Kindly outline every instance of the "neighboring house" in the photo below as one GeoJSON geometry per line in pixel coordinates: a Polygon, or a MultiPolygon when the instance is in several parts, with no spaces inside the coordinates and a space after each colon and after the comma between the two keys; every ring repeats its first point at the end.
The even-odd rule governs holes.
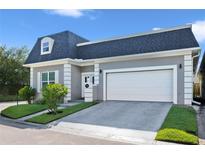
{"type": "Polygon", "coordinates": [[[196,73],[195,82],[195,92],[196,90],[195,94],[195,97],[202,98],[201,102],[202,101],[204,104],[205,102],[205,50],[204,52],[201,63],[199,65],[199,70],[197,74],[196,73]]]}
{"type": "Polygon", "coordinates": [[[30,85],[38,90],[39,95],[42,87],[50,83],[58,83],[63,84],[69,88],[71,92],[64,98],[65,102],[85,98],[85,101],[100,100],[115,100],[138,101],[172,102],[176,104],[184,104],[191,105],[193,97],[193,78],[195,67],[193,61],[193,56],[199,54],[201,50],[191,30],[191,25],[186,25],[173,28],[154,31],[133,35],[96,41],[89,41],[71,32],[67,31],[39,38],[33,48],[24,66],[30,67],[30,85]]]}
{"type": "Polygon", "coordinates": [[[202,98],[205,102],[205,55],[204,55],[202,63],[201,71],[202,77],[202,98]]]}

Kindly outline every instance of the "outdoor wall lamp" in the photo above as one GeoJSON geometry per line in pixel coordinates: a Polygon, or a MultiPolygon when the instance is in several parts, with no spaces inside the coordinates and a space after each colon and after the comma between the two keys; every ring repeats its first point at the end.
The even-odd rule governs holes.
{"type": "Polygon", "coordinates": [[[181,69],[182,68],[182,64],[179,64],[179,68],[181,69]]]}

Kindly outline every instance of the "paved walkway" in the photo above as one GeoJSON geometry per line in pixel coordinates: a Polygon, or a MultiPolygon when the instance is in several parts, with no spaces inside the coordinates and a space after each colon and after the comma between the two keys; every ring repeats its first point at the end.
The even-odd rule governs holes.
{"type": "MultiPolygon", "coordinates": [[[[17,105],[17,102],[15,101],[11,101],[13,102],[0,102],[0,112],[6,108],[10,106],[17,105]]],[[[28,102],[24,101],[19,101],[19,104],[25,104],[28,102]]]]}

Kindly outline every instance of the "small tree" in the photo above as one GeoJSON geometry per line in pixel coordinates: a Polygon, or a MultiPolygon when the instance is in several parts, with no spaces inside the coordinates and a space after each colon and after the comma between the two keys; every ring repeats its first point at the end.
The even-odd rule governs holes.
{"type": "Polygon", "coordinates": [[[34,98],[36,94],[36,93],[35,89],[29,86],[25,86],[18,91],[19,95],[22,99],[24,99],[28,101],[28,104],[32,104],[31,103],[32,98],[34,98]]]}
{"type": "Polygon", "coordinates": [[[48,106],[48,108],[49,112],[54,113],[56,114],[57,112],[57,106],[65,95],[68,93],[68,88],[63,85],[59,84],[50,84],[46,86],[42,89],[42,94],[45,101],[48,106]]]}

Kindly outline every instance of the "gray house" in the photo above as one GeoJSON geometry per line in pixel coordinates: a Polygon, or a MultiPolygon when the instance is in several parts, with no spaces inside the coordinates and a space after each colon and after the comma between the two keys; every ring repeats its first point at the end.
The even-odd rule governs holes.
{"type": "Polygon", "coordinates": [[[190,105],[193,98],[193,77],[195,70],[194,56],[200,53],[201,50],[191,30],[191,25],[186,25],[168,29],[164,29],[150,32],[96,41],[90,41],[69,31],[66,31],[38,38],[24,66],[30,68],[30,85],[36,89],[40,97],[41,89],[45,84],[58,83],[63,84],[69,88],[70,92],[64,99],[66,104],[69,101],[83,98],[87,101],[98,100],[115,100],[138,101],[149,101],[172,102],[176,104],[185,104],[190,105]]]}

